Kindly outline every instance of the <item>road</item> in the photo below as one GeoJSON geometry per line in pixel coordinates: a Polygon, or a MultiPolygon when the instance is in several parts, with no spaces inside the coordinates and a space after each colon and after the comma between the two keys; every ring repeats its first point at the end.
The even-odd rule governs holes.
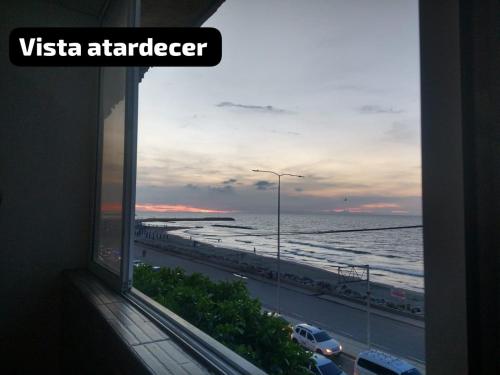
{"type": "MultiPolygon", "coordinates": [[[[362,307],[324,299],[317,295],[301,289],[282,285],[280,296],[281,313],[296,320],[319,326],[328,331],[348,338],[354,342],[365,343],[367,314],[362,307]]],[[[147,245],[135,244],[135,258],[152,265],[183,268],[189,273],[198,272],[208,276],[213,280],[244,280],[252,297],[260,300],[263,306],[274,310],[276,299],[276,285],[270,281],[237,274],[226,269],[190,259],[171,255],[163,251],[147,245]],[[146,256],[142,258],[143,250],[146,250],[146,256]]],[[[373,347],[418,362],[423,362],[425,358],[424,337],[425,331],[423,327],[393,318],[389,314],[383,315],[371,314],[371,339],[373,347]]],[[[343,358],[344,366],[352,367],[352,359],[343,358]]]]}

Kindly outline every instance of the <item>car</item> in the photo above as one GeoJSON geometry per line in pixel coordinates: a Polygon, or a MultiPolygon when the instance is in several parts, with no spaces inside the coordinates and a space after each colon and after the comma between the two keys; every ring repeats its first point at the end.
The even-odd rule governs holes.
{"type": "Polygon", "coordinates": [[[278,319],[284,323],[284,324],[290,328],[290,331],[293,327],[292,326],[287,319],[286,319],[280,314],[274,311],[270,311],[264,310],[264,314],[269,317],[272,317],[278,319]]]}
{"type": "Polygon", "coordinates": [[[138,259],[134,259],[133,262],[133,266],[136,267],[137,267],[143,264],[142,260],[138,259]]]}
{"type": "Polygon", "coordinates": [[[313,352],[328,356],[336,355],[340,354],[342,350],[342,346],[326,332],[317,327],[303,323],[304,324],[299,324],[293,327],[293,330],[291,335],[291,339],[305,348],[313,352]]]}
{"type": "Polygon", "coordinates": [[[320,375],[347,375],[342,369],[337,366],[334,362],[322,355],[315,352],[311,358],[311,362],[308,367],[309,371],[313,374],[320,375]]]}
{"type": "Polygon", "coordinates": [[[359,353],[354,366],[354,375],[381,375],[379,374],[388,375],[421,375],[421,372],[416,367],[401,359],[392,355],[373,349],[359,353]]]}

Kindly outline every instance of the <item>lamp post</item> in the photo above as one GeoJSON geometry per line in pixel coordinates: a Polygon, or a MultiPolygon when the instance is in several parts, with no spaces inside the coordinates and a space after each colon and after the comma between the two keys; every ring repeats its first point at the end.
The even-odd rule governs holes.
{"type": "Polygon", "coordinates": [[[370,266],[366,264],[367,282],[367,343],[369,351],[371,348],[371,315],[370,317],[371,311],[371,300],[370,279],[370,266]]]}
{"type": "Polygon", "coordinates": [[[286,176],[296,177],[299,178],[303,178],[304,176],[292,174],[284,173],[278,173],[273,171],[253,169],[252,172],[263,173],[269,173],[274,175],[278,177],[278,201],[277,218],[278,216],[277,225],[278,229],[277,230],[277,294],[276,305],[277,313],[280,314],[280,193],[281,177],[286,176]]]}

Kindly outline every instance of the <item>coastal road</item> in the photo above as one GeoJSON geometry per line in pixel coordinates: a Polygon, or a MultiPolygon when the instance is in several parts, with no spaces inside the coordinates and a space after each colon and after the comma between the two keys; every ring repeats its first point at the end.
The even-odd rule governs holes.
{"type": "MultiPolygon", "coordinates": [[[[281,312],[284,316],[288,316],[296,320],[316,325],[326,330],[345,337],[354,342],[365,343],[367,335],[366,330],[367,315],[363,307],[339,301],[325,299],[318,295],[308,291],[282,284],[280,295],[281,312]]],[[[170,267],[179,267],[184,269],[189,273],[198,272],[210,277],[213,281],[226,280],[244,280],[252,297],[259,299],[263,306],[273,310],[276,303],[276,285],[271,281],[240,275],[224,268],[205,263],[200,261],[177,256],[151,246],[135,243],[135,259],[142,259],[147,264],[170,267]],[[146,256],[142,258],[143,250],[146,250],[146,256]]],[[[373,347],[417,362],[423,362],[425,358],[424,338],[425,330],[423,326],[400,319],[393,318],[390,314],[371,314],[371,339],[373,347]]],[[[353,363],[345,363],[346,367],[351,367],[353,363]]]]}

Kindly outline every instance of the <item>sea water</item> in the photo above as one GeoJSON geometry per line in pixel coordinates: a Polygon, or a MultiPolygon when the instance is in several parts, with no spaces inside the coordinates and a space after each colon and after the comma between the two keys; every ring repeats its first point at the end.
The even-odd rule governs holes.
{"type": "MultiPolygon", "coordinates": [[[[337,213],[333,214],[281,214],[281,258],[336,272],[338,266],[355,265],[370,265],[370,280],[402,288],[423,292],[423,249],[422,228],[342,233],[314,234],[301,234],[296,232],[305,232],[421,225],[423,218],[416,216],[360,214],[348,213],[337,213]]],[[[219,214],[154,213],[138,212],[137,218],[156,217],[233,217],[235,221],[212,222],[208,221],[179,221],[166,226],[180,226],[185,228],[172,231],[172,234],[221,247],[256,253],[263,256],[276,257],[277,251],[277,214],[247,214],[241,213],[219,214]]]]}

